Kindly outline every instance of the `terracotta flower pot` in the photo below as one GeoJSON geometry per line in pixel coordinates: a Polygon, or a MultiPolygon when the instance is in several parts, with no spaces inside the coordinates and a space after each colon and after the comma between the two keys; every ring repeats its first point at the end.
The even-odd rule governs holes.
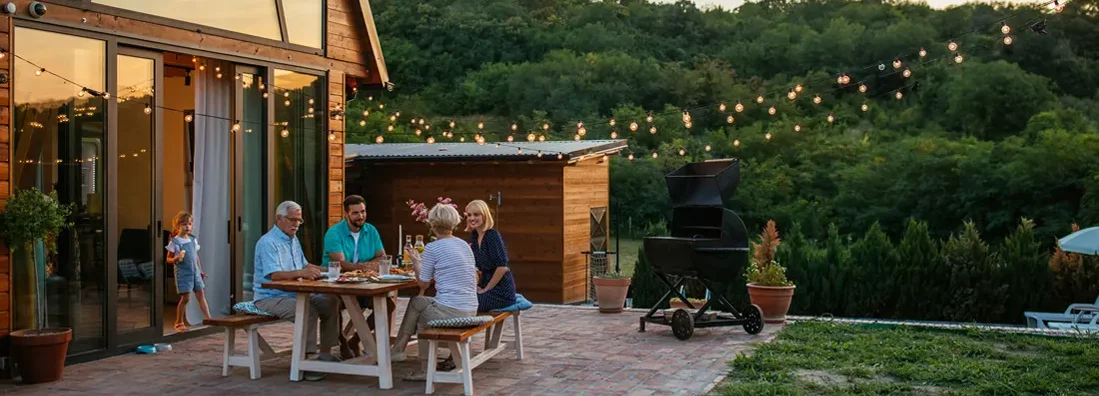
{"type": "Polygon", "coordinates": [[[610,279],[597,277],[592,279],[596,289],[596,295],[599,306],[599,311],[603,313],[619,313],[623,311],[626,297],[632,280],[631,278],[618,278],[610,279]]]}
{"type": "Polygon", "coordinates": [[[67,328],[49,328],[40,330],[36,329],[19,330],[11,333],[11,343],[14,360],[19,366],[23,382],[29,384],[57,381],[62,378],[68,346],[72,338],[72,330],[67,328]]]}
{"type": "Polygon", "coordinates": [[[749,283],[747,286],[751,303],[759,306],[763,312],[765,323],[783,323],[786,319],[786,314],[789,310],[796,286],[762,286],[749,283]]]}

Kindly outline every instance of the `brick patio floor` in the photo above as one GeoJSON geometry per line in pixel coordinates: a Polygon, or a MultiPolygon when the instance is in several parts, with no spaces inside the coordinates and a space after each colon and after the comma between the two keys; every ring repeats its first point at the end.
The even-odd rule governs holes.
{"type": "MultiPolygon", "coordinates": [[[[674,338],[669,327],[649,325],[646,333],[637,333],[638,319],[644,312],[632,310],[619,314],[601,314],[591,308],[539,305],[523,313],[525,360],[517,361],[513,350],[506,351],[474,370],[474,391],[479,395],[695,395],[704,392],[727,371],[726,361],[751,348],[751,343],[768,341],[780,327],[771,324],[758,336],[747,335],[740,327],[697,329],[689,341],[680,341],[674,338]]],[[[392,390],[380,391],[377,379],[333,374],[318,382],[292,382],[288,380],[289,356],[264,361],[262,380],[249,380],[247,368],[234,368],[229,377],[221,377],[222,334],[175,343],[172,351],[151,355],[128,354],[68,367],[63,381],[32,386],[0,384],[0,394],[51,394],[124,395],[145,394],[186,395],[298,394],[379,395],[421,395],[424,391],[424,382],[406,382],[398,379],[418,365],[416,358],[394,365],[395,385],[392,390]]],[[[261,332],[276,349],[289,346],[292,332],[290,323],[267,326],[261,332]]],[[[439,384],[435,390],[438,395],[462,394],[461,384],[439,384]]],[[[505,341],[513,336],[510,319],[504,334],[505,341]]],[[[472,344],[475,352],[484,346],[479,336],[472,344]]],[[[415,355],[416,347],[409,347],[410,355],[415,355]]]]}

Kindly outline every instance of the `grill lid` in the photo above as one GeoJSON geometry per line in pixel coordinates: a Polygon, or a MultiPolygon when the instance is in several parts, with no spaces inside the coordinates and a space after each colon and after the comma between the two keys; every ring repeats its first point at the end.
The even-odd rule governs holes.
{"type": "Polygon", "coordinates": [[[724,202],[733,196],[739,183],[739,159],[721,159],[686,164],[665,176],[666,184],[674,207],[691,206],[723,206],[724,202]]]}

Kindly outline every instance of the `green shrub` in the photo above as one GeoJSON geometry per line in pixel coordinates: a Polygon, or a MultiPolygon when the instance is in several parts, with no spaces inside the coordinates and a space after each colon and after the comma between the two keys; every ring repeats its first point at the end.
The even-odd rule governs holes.
{"type": "Polygon", "coordinates": [[[881,229],[879,223],[875,222],[861,239],[856,242],[851,248],[852,265],[851,280],[856,287],[849,289],[850,304],[848,312],[858,317],[887,317],[889,312],[895,309],[897,286],[896,281],[897,257],[893,244],[881,229]]]}
{"type": "Polygon", "coordinates": [[[643,246],[638,249],[637,261],[631,281],[630,292],[633,306],[640,308],[652,308],[667,291],[667,288],[656,276],[644,253],[644,248],[643,246]]]}
{"type": "Polygon", "coordinates": [[[1025,323],[1023,312],[1031,310],[1044,310],[1057,309],[1052,303],[1054,295],[1052,278],[1048,266],[1049,256],[1042,248],[1035,235],[1033,220],[1022,218],[1018,227],[1003,242],[1000,253],[1003,264],[1002,269],[1008,290],[1004,303],[1004,321],[1010,323],[1014,322],[1025,323]]]}
{"type": "Polygon", "coordinates": [[[948,294],[941,290],[943,286],[949,284],[949,274],[940,255],[940,243],[931,237],[927,223],[911,219],[907,224],[903,238],[898,247],[898,274],[901,278],[897,292],[897,309],[894,316],[901,318],[936,320],[942,319],[943,307],[949,303],[948,294]]]}
{"type": "Polygon", "coordinates": [[[997,266],[999,258],[982,239],[974,223],[967,221],[961,235],[952,235],[941,251],[950,275],[950,281],[946,289],[938,292],[950,294],[953,298],[943,308],[946,319],[954,321],[962,321],[993,322],[1000,318],[1004,312],[1003,297],[1007,290],[1007,285],[1003,284],[997,266]]]}

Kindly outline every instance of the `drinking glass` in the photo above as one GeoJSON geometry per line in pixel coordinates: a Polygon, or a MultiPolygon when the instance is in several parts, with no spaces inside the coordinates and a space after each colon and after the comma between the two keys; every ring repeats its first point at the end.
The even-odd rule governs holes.
{"type": "Polygon", "coordinates": [[[328,279],[335,279],[339,278],[341,269],[340,262],[336,261],[330,261],[328,269],[328,279]]]}
{"type": "Polygon", "coordinates": [[[389,274],[389,270],[392,262],[393,262],[393,256],[388,254],[384,256],[383,261],[379,266],[379,275],[385,275],[389,274]]]}

